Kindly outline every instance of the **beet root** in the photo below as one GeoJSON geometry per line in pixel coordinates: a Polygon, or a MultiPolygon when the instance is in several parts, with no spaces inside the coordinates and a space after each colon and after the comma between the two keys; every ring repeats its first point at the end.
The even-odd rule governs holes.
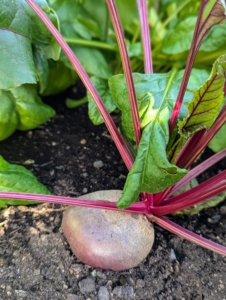
{"type": "MultiPolygon", "coordinates": [[[[154,230],[152,225],[145,216],[139,214],[118,212],[107,210],[78,207],[68,207],[65,212],[63,217],[62,226],[63,231],[67,239],[74,254],[83,262],[93,267],[118,271],[131,268],[139,264],[148,254],[152,247],[154,239],[154,230]]],[[[122,191],[116,190],[111,191],[107,191],[95,192],[79,198],[98,200],[116,201],[122,196],[122,191]]]]}

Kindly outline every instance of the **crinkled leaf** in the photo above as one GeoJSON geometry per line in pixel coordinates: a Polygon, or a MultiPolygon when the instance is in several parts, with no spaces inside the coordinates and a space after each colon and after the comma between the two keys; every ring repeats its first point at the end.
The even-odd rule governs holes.
{"type": "MultiPolygon", "coordinates": [[[[11,164],[4,160],[2,156],[0,156],[0,191],[15,192],[35,193],[40,194],[50,194],[47,188],[37,180],[35,176],[28,170],[22,166],[11,164]]],[[[24,201],[22,200],[18,201],[10,199],[0,199],[0,208],[5,207],[9,205],[25,205],[37,203],[38,202],[24,201]]]]}
{"type": "MultiPolygon", "coordinates": [[[[93,76],[94,77],[91,77],[92,82],[96,88],[104,103],[109,113],[113,112],[117,107],[113,100],[106,80],[93,76]]],[[[98,125],[103,123],[104,122],[102,117],[99,112],[92,98],[88,92],[88,111],[89,117],[94,124],[94,125],[98,125]]]]}
{"type": "MultiPolygon", "coordinates": [[[[104,79],[107,79],[112,76],[112,74],[108,65],[103,55],[100,50],[89,48],[83,47],[81,46],[71,45],[71,48],[77,57],[88,74],[91,75],[97,76],[104,79]]],[[[64,54],[62,56],[62,60],[68,68],[72,69],[74,70],[73,66],[70,63],[64,54]]]]}
{"type": "MultiPolygon", "coordinates": [[[[169,140],[168,121],[174,105],[181,81],[181,77],[177,78],[176,74],[172,72],[165,74],[133,74],[140,118],[143,130],[140,145],[139,145],[136,158],[127,178],[123,195],[117,205],[121,208],[128,207],[131,203],[135,202],[141,191],[152,193],[158,193],[168,187],[173,185],[181,179],[185,175],[187,171],[179,168],[168,161],[166,150],[169,140]]],[[[122,112],[122,122],[123,128],[129,138],[134,140],[131,112],[129,104],[128,95],[124,75],[116,75],[109,79],[109,84],[113,99],[116,103],[118,107],[122,112]]],[[[190,101],[193,96],[193,92],[187,92],[185,96],[186,101],[190,101]]],[[[181,118],[187,115],[187,110],[183,105],[181,112],[181,118]]]]}
{"type": "MultiPolygon", "coordinates": [[[[155,113],[156,109],[159,109],[162,103],[166,89],[167,89],[167,96],[166,94],[164,102],[166,102],[170,111],[172,111],[174,106],[175,100],[177,96],[181,81],[182,76],[180,72],[175,78],[172,78],[172,72],[162,74],[142,74],[134,73],[133,78],[135,86],[136,95],[141,123],[142,128],[146,126],[150,121],[155,113]]],[[[132,118],[129,101],[127,88],[124,75],[114,75],[109,80],[109,85],[113,100],[115,102],[122,113],[122,125],[125,131],[128,138],[135,141],[135,138],[133,130],[132,118]]],[[[187,91],[185,95],[184,103],[185,104],[193,99],[193,92],[187,91]]],[[[187,108],[183,105],[180,113],[180,117],[183,118],[187,115],[187,108]]]]}
{"type": "Polygon", "coordinates": [[[164,109],[161,106],[161,110],[157,111],[155,116],[153,116],[153,120],[146,126],[142,134],[142,136],[135,161],[127,177],[123,192],[121,199],[117,202],[117,206],[122,209],[127,207],[131,204],[136,201],[141,191],[151,193],[157,193],[175,184],[186,175],[187,171],[179,168],[168,161],[166,153],[166,148],[169,138],[168,122],[169,118],[169,111],[166,105],[164,109]]]}
{"type": "Polygon", "coordinates": [[[37,94],[36,85],[28,85],[23,85],[9,91],[1,91],[0,96],[0,100],[2,104],[0,114],[0,140],[4,139],[11,135],[16,129],[23,130],[29,130],[34,128],[47,121],[47,120],[55,115],[55,111],[49,106],[43,103],[41,99],[37,94]]]}
{"type": "Polygon", "coordinates": [[[226,123],[218,132],[213,138],[208,145],[208,147],[214,151],[214,152],[218,152],[226,148],[226,123]]]}
{"type": "Polygon", "coordinates": [[[214,122],[223,104],[224,100],[224,95],[223,91],[226,77],[226,55],[223,55],[218,58],[214,64],[211,74],[209,78],[198,90],[194,91],[194,97],[192,101],[188,105],[188,116],[178,123],[179,127],[180,134],[184,137],[188,137],[197,131],[206,128],[208,129],[214,122]]]}
{"type": "MultiPolygon", "coordinates": [[[[59,57],[60,49],[52,36],[41,21],[34,12],[24,0],[13,0],[11,1],[5,0],[0,1],[0,63],[1,67],[0,78],[0,89],[6,89],[13,88],[25,83],[36,83],[37,79],[32,54],[32,49],[31,45],[33,44],[42,49],[47,56],[55,59],[59,57]]],[[[47,14],[57,26],[57,18],[44,0],[39,0],[38,3],[47,14]]]]}

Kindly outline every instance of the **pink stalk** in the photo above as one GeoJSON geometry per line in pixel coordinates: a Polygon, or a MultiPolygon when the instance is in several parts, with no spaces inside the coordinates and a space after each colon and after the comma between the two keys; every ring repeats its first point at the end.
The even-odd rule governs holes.
{"type": "Polygon", "coordinates": [[[107,201],[98,201],[67,197],[50,195],[36,194],[23,193],[13,192],[0,192],[0,198],[19,200],[35,201],[40,202],[45,202],[65,205],[85,207],[102,209],[118,211],[122,212],[126,212],[142,214],[150,214],[150,212],[149,205],[147,201],[137,202],[133,204],[128,208],[124,210],[121,210],[116,207],[116,203],[107,201]]]}
{"type": "Polygon", "coordinates": [[[178,156],[176,160],[176,163],[178,167],[184,168],[185,164],[185,161],[190,154],[196,146],[204,136],[206,133],[206,129],[203,129],[197,132],[191,137],[188,140],[182,149],[178,156]]]}
{"type": "Polygon", "coordinates": [[[115,143],[118,150],[128,169],[130,170],[133,164],[133,160],[122,139],[113,120],[107,110],[103,102],[95,88],[92,83],[88,75],[73,52],[64,40],[62,36],[49,19],[36,3],[32,0],[26,0],[26,1],[36,13],[50,31],[61,47],[72,64],[82,81],[88,91],[93,99],[100,113],[103,118],[106,125],[115,143]]]}
{"type": "Polygon", "coordinates": [[[226,170],[220,174],[216,175],[210,179],[187,191],[177,196],[172,197],[168,200],[161,206],[155,207],[151,207],[152,214],[157,215],[162,215],[171,214],[177,211],[179,211],[197,204],[202,202],[226,190],[226,170]]]}
{"type": "Polygon", "coordinates": [[[138,107],[136,97],[135,89],[133,80],[131,67],[129,59],[128,52],[126,47],[125,40],[120,20],[117,11],[114,0],[106,0],[108,8],[112,22],[116,35],[117,40],[122,61],[123,68],[125,75],[128,92],[129,97],[133,123],[136,142],[137,147],[138,147],[141,137],[141,128],[138,107]]]}
{"type": "Polygon", "coordinates": [[[197,44],[200,26],[202,16],[205,4],[205,0],[202,0],[202,1],[197,21],[195,29],[191,46],[190,50],[185,69],[182,81],[180,88],[174,108],[172,114],[171,118],[169,123],[170,135],[172,135],[181,107],[186,89],[188,83],[195,57],[201,44],[201,41],[197,44]]]}
{"type": "Polygon", "coordinates": [[[194,168],[173,187],[168,195],[168,197],[170,196],[177,191],[183,186],[203,172],[210,167],[222,159],[226,156],[226,149],[223,149],[223,150],[217,153],[194,168]]]}
{"type": "Polygon", "coordinates": [[[148,217],[150,221],[154,222],[163,228],[171,232],[172,233],[177,235],[184,239],[203,247],[222,255],[226,256],[226,247],[225,247],[207,239],[200,236],[176,224],[165,217],[157,217],[150,215],[152,216],[146,216],[148,217]]]}
{"type": "Polygon", "coordinates": [[[183,167],[185,168],[189,168],[196,159],[197,159],[208,144],[210,141],[226,122],[226,107],[225,105],[221,112],[212,126],[201,139],[197,143],[193,148],[190,148],[190,152],[183,156],[183,167]]]}
{"type": "Polygon", "coordinates": [[[153,73],[152,53],[151,48],[150,32],[149,29],[148,16],[147,1],[145,0],[137,0],[137,4],[138,8],[140,21],[141,25],[141,31],[142,41],[144,56],[144,66],[145,72],[146,74],[153,73]]]}

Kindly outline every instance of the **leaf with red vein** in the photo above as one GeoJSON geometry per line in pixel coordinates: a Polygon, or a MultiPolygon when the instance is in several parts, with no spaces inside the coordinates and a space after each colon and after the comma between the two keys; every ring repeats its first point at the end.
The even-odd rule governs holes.
{"type": "Polygon", "coordinates": [[[188,137],[197,131],[201,130],[203,128],[209,129],[217,117],[222,106],[224,101],[224,86],[226,78],[226,55],[223,55],[218,58],[214,64],[211,74],[209,78],[198,90],[194,91],[194,96],[193,100],[188,105],[188,116],[183,120],[178,123],[179,127],[180,134],[184,137],[188,137]]]}

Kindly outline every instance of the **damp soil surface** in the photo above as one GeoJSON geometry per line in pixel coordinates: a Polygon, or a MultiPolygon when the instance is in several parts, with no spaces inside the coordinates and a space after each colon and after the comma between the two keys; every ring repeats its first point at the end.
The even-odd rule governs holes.
{"type": "MultiPolygon", "coordinates": [[[[75,257],[63,235],[61,228],[61,221],[65,207],[59,205],[41,204],[36,206],[24,207],[10,207],[0,212],[0,223],[5,223],[0,229],[0,299],[45,300],[85,300],[96,299],[101,300],[116,299],[144,299],[183,300],[187,299],[198,300],[226,300],[226,258],[188,242],[160,228],[155,225],[155,241],[152,251],[144,261],[136,267],[122,272],[115,272],[107,270],[96,269],[84,264],[75,257]]],[[[75,197],[92,191],[112,189],[122,189],[127,175],[127,171],[104,125],[96,127],[88,120],[86,105],[73,110],[66,109],[65,94],[45,100],[56,109],[56,116],[35,130],[27,132],[18,132],[0,144],[0,152],[7,161],[18,164],[22,164],[29,159],[31,164],[25,166],[34,173],[42,183],[46,185],[53,194],[75,197]]],[[[222,202],[218,207],[207,209],[195,216],[170,216],[171,220],[196,233],[226,246],[226,203],[222,202]]],[[[211,170],[211,174],[219,172],[226,167],[226,162],[222,161],[216,168],[211,170]]]]}

